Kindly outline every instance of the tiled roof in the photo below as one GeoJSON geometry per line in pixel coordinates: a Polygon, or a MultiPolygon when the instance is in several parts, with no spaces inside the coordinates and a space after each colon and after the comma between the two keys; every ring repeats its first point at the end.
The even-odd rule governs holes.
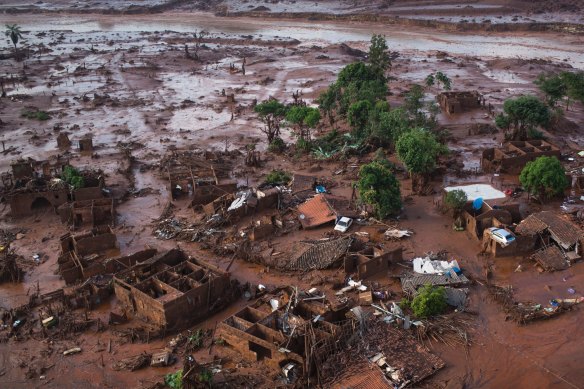
{"type": "Polygon", "coordinates": [[[470,282],[468,278],[463,274],[457,274],[452,271],[450,273],[442,275],[436,274],[422,274],[408,275],[400,277],[403,290],[410,293],[415,293],[418,287],[429,284],[435,286],[458,285],[466,284],[470,282]]]}
{"type": "Polygon", "coordinates": [[[303,228],[313,228],[336,220],[336,214],[334,210],[330,205],[323,194],[318,194],[313,198],[298,206],[299,219],[303,228]]]}
{"type": "Polygon", "coordinates": [[[568,267],[568,263],[564,255],[556,245],[552,245],[548,247],[538,251],[534,253],[533,258],[547,271],[563,270],[568,267]]]}
{"type": "Polygon", "coordinates": [[[342,376],[337,382],[332,384],[332,389],[385,389],[392,388],[390,383],[377,366],[368,365],[366,362],[359,365],[360,368],[358,373],[348,374],[342,376]]]}
{"type": "Polygon", "coordinates": [[[517,226],[516,231],[518,234],[525,235],[534,235],[542,232],[547,229],[550,233],[555,241],[561,245],[566,249],[576,243],[582,236],[582,230],[577,226],[553,212],[549,211],[544,211],[530,215],[517,226]]]}

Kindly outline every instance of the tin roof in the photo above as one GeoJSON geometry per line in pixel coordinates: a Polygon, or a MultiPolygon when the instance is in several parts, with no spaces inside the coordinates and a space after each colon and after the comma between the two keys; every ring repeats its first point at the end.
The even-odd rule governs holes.
{"type": "Polygon", "coordinates": [[[303,228],[307,229],[316,227],[336,220],[336,213],[327,200],[324,194],[318,194],[318,195],[298,206],[299,219],[303,228]]]}

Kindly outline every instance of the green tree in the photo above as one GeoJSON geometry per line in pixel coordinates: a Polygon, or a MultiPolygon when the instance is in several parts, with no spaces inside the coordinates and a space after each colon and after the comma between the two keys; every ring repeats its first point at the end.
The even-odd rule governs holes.
{"type": "Polygon", "coordinates": [[[442,84],[442,87],[446,90],[451,90],[452,86],[452,82],[450,78],[442,72],[438,71],[438,72],[430,74],[426,77],[425,82],[426,86],[430,87],[435,85],[437,83],[442,84]]]}
{"type": "Polygon", "coordinates": [[[540,201],[548,199],[554,196],[562,194],[568,185],[568,181],[565,174],[565,170],[559,160],[555,157],[542,156],[533,161],[527,163],[520,175],[519,179],[524,188],[531,194],[538,196],[540,201]]]}
{"type": "Polygon", "coordinates": [[[552,108],[556,106],[557,102],[563,99],[566,95],[567,90],[565,82],[561,75],[557,74],[546,75],[542,73],[538,77],[535,83],[545,95],[547,104],[552,108]]]}
{"type": "Polygon", "coordinates": [[[446,152],[445,147],[438,142],[432,133],[424,129],[417,128],[403,134],[398,140],[396,144],[396,151],[399,158],[405,165],[412,177],[412,188],[414,192],[420,193],[424,188],[428,180],[430,173],[433,172],[436,166],[436,161],[439,155],[446,152]]]}
{"type": "Polygon", "coordinates": [[[358,86],[368,81],[376,81],[380,80],[380,75],[373,67],[362,62],[356,62],[348,65],[343,68],[340,72],[337,79],[338,85],[343,88],[347,87],[354,82],[358,84],[358,86]]]}
{"type": "Polygon", "coordinates": [[[428,284],[419,289],[411,304],[411,307],[416,317],[422,318],[426,318],[443,313],[447,307],[446,291],[445,291],[444,287],[435,287],[428,284]]]}
{"type": "Polygon", "coordinates": [[[373,110],[372,104],[366,100],[362,100],[352,104],[349,108],[347,115],[348,123],[352,127],[354,136],[359,139],[364,138],[365,133],[365,129],[369,121],[370,112],[373,110]]]}
{"type": "Polygon", "coordinates": [[[369,62],[374,70],[382,75],[384,74],[387,69],[391,68],[391,63],[388,51],[388,48],[385,36],[375,34],[372,36],[369,51],[369,57],[368,55],[369,62]]]}
{"type": "Polygon", "coordinates": [[[584,72],[578,72],[574,73],[570,72],[562,72],[560,76],[564,82],[566,89],[566,94],[567,98],[566,105],[566,111],[569,110],[569,105],[572,99],[584,104],[584,72]]]}
{"type": "Polygon", "coordinates": [[[280,129],[281,123],[285,117],[287,112],[287,107],[275,99],[269,99],[255,106],[254,110],[259,116],[262,121],[266,126],[261,130],[267,137],[268,144],[271,144],[274,139],[280,136],[280,129]]]}
{"type": "Polygon", "coordinates": [[[410,124],[407,113],[404,108],[397,108],[379,114],[379,120],[376,126],[372,128],[371,134],[380,144],[385,145],[394,144],[401,135],[409,130],[410,124]]]}
{"type": "Polygon", "coordinates": [[[362,202],[373,206],[378,218],[383,219],[389,215],[397,213],[401,208],[401,195],[399,182],[391,172],[389,168],[379,161],[374,161],[361,167],[359,173],[358,189],[360,198],[362,202]]]}
{"type": "Polygon", "coordinates": [[[292,106],[288,111],[286,115],[286,120],[298,128],[297,134],[299,138],[304,141],[310,141],[310,129],[315,128],[320,120],[320,111],[316,108],[309,107],[303,106],[292,106]]]}
{"type": "Polygon", "coordinates": [[[320,95],[316,100],[319,105],[319,107],[325,114],[329,118],[329,123],[332,127],[334,124],[334,112],[338,107],[338,102],[340,98],[341,94],[341,90],[336,82],[328,87],[327,90],[320,95]]]}
{"type": "Polygon", "coordinates": [[[530,131],[539,126],[548,124],[550,120],[550,113],[548,107],[540,100],[536,96],[527,95],[512,99],[506,100],[504,104],[504,113],[498,115],[495,121],[498,127],[508,130],[512,127],[513,131],[510,135],[510,140],[526,140],[530,131]]]}
{"type": "Polygon", "coordinates": [[[18,55],[17,48],[17,44],[19,40],[23,38],[21,28],[16,24],[9,25],[7,24],[6,26],[5,35],[10,38],[14,46],[15,53],[15,57],[17,60],[18,55]]]}
{"type": "Polygon", "coordinates": [[[273,185],[286,185],[290,182],[292,178],[291,174],[285,171],[281,170],[272,170],[266,177],[264,181],[268,184],[273,185]]]}
{"type": "Polygon", "coordinates": [[[457,217],[461,212],[466,204],[468,200],[467,193],[460,189],[456,189],[458,190],[449,191],[446,195],[445,199],[445,203],[448,207],[454,211],[454,216],[457,217]]]}

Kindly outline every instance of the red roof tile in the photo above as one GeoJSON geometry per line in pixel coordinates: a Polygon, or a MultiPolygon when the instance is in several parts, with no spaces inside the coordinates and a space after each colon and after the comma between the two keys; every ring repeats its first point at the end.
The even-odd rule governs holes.
{"type": "Polygon", "coordinates": [[[336,214],[334,210],[330,205],[323,194],[318,194],[313,198],[298,206],[299,218],[301,225],[305,228],[311,228],[319,226],[336,220],[336,214]]]}

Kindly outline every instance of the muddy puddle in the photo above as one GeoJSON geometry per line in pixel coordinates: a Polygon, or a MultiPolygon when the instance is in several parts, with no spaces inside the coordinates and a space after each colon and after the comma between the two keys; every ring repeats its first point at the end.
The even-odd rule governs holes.
{"type": "Polygon", "coordinates": [[[351,41],[368,41],[373,32],[387,35],[389,47],[395,50],[417,50],[421,51],[440,50],[456,54],[485,57],[520,58],[530,59],[541,58],[560,61],[567,60],[576,67],[584,68],[584,54],[564,39],[554,34],[543,34],[536,36],[510,36],[503,34],[483,34],[467,33],[459,35],[435,31],[411,30],[404,31],[404,27],[395,27],[372,24],[366,28],[358,25],[326,23],[308,23],[301,21],[279,21],[218,18],[210,15],[191,14],[182,16],[165,14],[155,20],[138,16],[110,17],[106,19],[100,16],[86,17],[75,16],[65,20],[51,16],[43,17],[42,22],[34,21],[27,15],[8,16],[4,15],[0,16],[0,23],[15,22],[22,26],[24,30],[41,31],[62,29],[77,32],[108,31],[112,32],[145,31],[153,32],[158,31],[192,32],[199,30],[204,30],[214,33],[253,35],[264,38],[288,37],[304,42],[337,43],[351,41]]]}

